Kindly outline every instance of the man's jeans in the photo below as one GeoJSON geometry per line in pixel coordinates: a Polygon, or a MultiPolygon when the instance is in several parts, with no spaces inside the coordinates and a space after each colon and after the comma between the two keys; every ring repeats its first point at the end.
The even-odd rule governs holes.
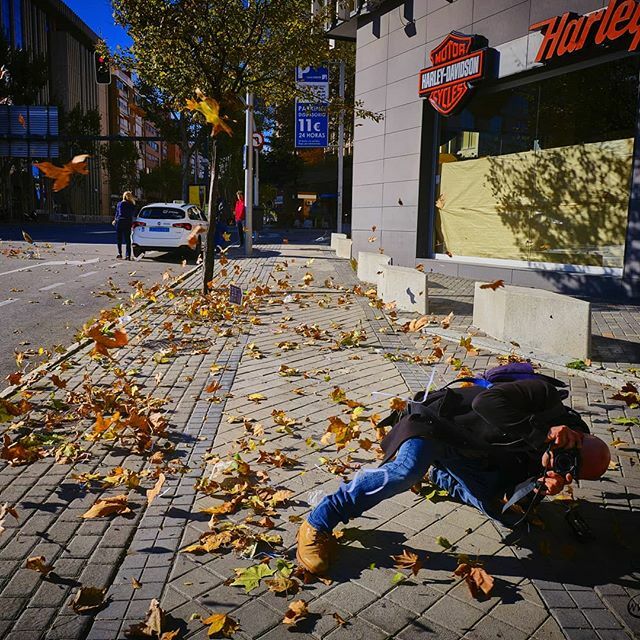
{"type": "Polygon", "coordinates": [[[433,441],[421,438],[411,438],[401,445],[394,460],[378,468],[360,470],[351,482],[342,484],[334,494],[325,497],[310,514],[308,521],[316,530],[329,532],[340,522],[346,523],[388,498],[407,490],[423,478],[433,464],[430,478],[437,486],[448,491],[451,497],[476,508],[487,515],[497,517],[494,501],[504,495],[505,490],[512,484],[495,469],[488,469],[484,460],[463,457],[452,447],[433,441]]]}

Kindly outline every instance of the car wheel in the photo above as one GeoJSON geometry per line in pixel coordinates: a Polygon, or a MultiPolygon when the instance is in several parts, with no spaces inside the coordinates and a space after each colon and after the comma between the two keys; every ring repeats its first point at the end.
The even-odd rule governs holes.
{"type": "Polygon", "coordinates": [[[145,253],[143,248],[137,245],[133,245],[132,249],[134,258],[138,258],[145,253]]]}

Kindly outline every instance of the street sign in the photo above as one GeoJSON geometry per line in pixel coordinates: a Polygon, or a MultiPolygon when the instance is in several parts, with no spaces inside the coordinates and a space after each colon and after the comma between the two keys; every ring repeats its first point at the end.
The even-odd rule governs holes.
{"type": "Polygon", "coordinates": [[[317,83],[319,82],[328,83],[329,79],[329,72],[328,67],[320,67],[316,68],[310,67],[296,67],[296,82],[309,83],[317,83]]]}
{"type": "Polygon", "coordinates": [[[235,285],[230,285],[229,296],[229,301],[231,304],[242,305],[243,293],[241,288],[235,285]]]}
{"type": "Polygon", "coordinates": [[[306,148],[321,147],[323,148],[328,146],[328,115],[325,105],[302,102],[296,100],[296,127],[295,144],[296,148],[306,148]]]}
{"type": "Polygon", "coordinates": [[[262,133],[258,132],[253,132],[253,147],[256,149],[262,149],[264,145],[264,136],[262,133]]]}

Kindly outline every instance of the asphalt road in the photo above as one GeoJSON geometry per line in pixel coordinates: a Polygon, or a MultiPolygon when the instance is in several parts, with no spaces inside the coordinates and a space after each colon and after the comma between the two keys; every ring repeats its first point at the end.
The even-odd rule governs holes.
{"type": "Polygon", "coordinates": [[[115,233],[111,225],[26,225],[0,225],[0,345],[0,388],[4,386],[4,377],[16,370],[15,353],[20,352],[26,353],[25,364],[29,370],[43,359],[37,352],[41,348],[51,350],[57,345],[65,347],[74,342],[75,334],[88,320],[97,316],[101,309],[109,308],[127,300],[134,289],[130,283],[136,279],[148,286],[163,280],[163,274],[168,272],[171,279],[193,267],[194,259],[189,259],[183,267],[183,256],[150,252],[141,259],[130,262],[116,259],[115,233]],[[21,229],[26,230],[36,242],[35,246],[23,241],[21,229]]]}

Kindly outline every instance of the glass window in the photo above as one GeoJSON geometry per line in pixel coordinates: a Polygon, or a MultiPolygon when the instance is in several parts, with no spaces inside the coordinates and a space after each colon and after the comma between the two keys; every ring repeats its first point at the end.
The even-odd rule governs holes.
{"type": "Polygon", "coordinates": [[[9,43],[12,44],[12,33],[11,4],[11,0],[2,0],[1,9],[2,13],[1,17],[2,21],[2,31],[4,36],[9,43]]]}
{"type": "Polygon", "coordinates": [[[156,219],[179,220],[185,218],[185,212],[179,209],[160,207],[145,207],[139,212],[138,217],[142,219],[156,219]]]}
{"type": "Polygon", "coordinates": [[[441,119],[438,189],[436,203],[436,253],[484,258],[621,268],[623,264],[637,107],[639,62],[637,58],[627,58],[502,91],[476,96],[460,115],[441,119]]]}
{"type": "Polygon", "coordinates": [[[13,0],[13,12],[14,34],[14,47],[20,49],[23,47],[23,31],[22,8],[22,0],[13,0]]]}
{"type": "Polygon", "coordinates": [[[156,142],[152,141],[150,141],[149,140],[148,145],[152,150],[157,151],[159,150],[159,146],[156,142]]]}

